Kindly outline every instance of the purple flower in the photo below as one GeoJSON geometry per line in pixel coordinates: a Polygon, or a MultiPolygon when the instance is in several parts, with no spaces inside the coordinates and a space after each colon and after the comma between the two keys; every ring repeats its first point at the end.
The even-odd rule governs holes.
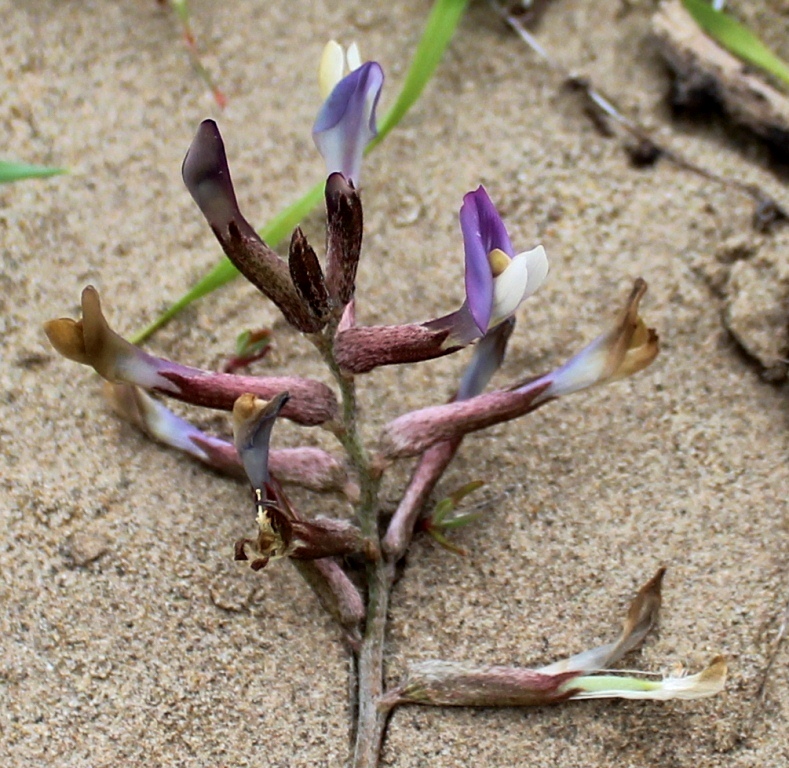
{"type": "Polygon", "coordinates": [[[338,44],[332,41],[326,47],[321,63],[319,78],[324,101],[313,128],[313,138],[327,165],[327,175],[339,172],[358,187],[363,152],[368,144],[377,134],[375,112],[384,79],[383,70],[377,62],[359,63],[358,48],[350,46],[346,57],[338,44]],[[346,58],[351,73],[342,77],[346,58]]]}
{"type": "Polygon", "coordinates": [[[459,215],[464,241],[465,255],[465,280],[468,309],[480,333],[484,334],[515,312],[521,302],[533,294],[543,282],[548,272],[548,262],[543,246],[538,246],[530,251],[515,254],[508,234],[499,214],[484,188],[480,186],[477,190],[466,194],[459,215]]]}

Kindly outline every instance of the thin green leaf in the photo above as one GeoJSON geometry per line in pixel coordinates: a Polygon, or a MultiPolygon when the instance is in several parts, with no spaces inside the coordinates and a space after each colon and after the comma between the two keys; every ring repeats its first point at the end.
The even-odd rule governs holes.
{"type": "Polygon", "coordinates": [[[175,11],[183,25],[189,25],[190,21],[190,10],[188,6],[187,0],[171,0],[171,5],[175,11]]]}
{"type": "Polygon", "coordinates": [[[252,335],[250,330],[245,330],[238,335],[236,339],[235,351],[238,356],[245,354],[248,349],[250,340],[252,335]]]}
{"type": "Polygon", "coordinates": [[[438,531],[432,528],[427,531],[439,545],[448,550],[460,556],[467,556],[467,551],[461,547],[458,546],[449,541],[445,536],[438,531]]]}
{"type": "Polygon", "coordinates": [[[723,12],[716,10],[703,0],[682,0],[683,4],[702,30],[737,57],[773,75],[785,83],[789,85],[789,66],[778,57],[750,30],[723,12]]]}
{"type": "Polygon", "coordinates": [[[0,161],[0,183],[4,183],[33,178],[46,178],[67,173],[67,169],[34,165],[9,161],[0,161]]]}
{"type": "Polygon", "coordinates": [[[430,520],[432,526],[440,526],[446,516],[455,510],[455,506],[450,498],[445,498],[436,504],[433,514],[430,520]]]}
{"type": "Polygon", "coordinates": [[[238,356],[252,356],[256,355],[271,345],[271,338],[272,334],[270,329],[265,328],[254,331],[246,330],[239,335],[236,340],[236,352],[238,356]]]}
{"type": "Polygon", "coordinates": [[[452,502],[455,507],[465,498],[469,495],[485,485],[484,481],[476,480],[478,481],[470,481],[449,495],[448,498],[452,502]]]}
{"type": "Polygon", "coordinates": [[[484,512],[468,512],[470,513],[460,514],[443,520],[440,526],[442,530],[447,531],[461,528],[482,518],[484,512]]]}
{"type": "MultiPolygon", "coordinates": [[[[436,0],[430,14],[401,91],[391,108],[380,123],[378,136],[366,147],[369,153],[397,124],[417,100],[433,73],[453,35],[469,0],[436,0]]],[[[234,279],[238,274],[237,269],[224,257],[214,268],[152,323],[133,337],[132,341],[137,344],[142,342],[191,303],[203,297],[234,279]]],[[[324,182],[322,180],[301,198],[270,221],[260,232],[262,238],[272,247],[276,248],[318,203],[323,195],[324,182]]]]}
{"type": "Polygon", "coordinates": [[[380,143],[385,137],[400,121],[417,100],[432,76],[446,49],[468,4],[468,0],[436,0],[426,23],[424,31],[415,53],[402,88],[394,104],[382,120],[377,137],[367,147],[368,152],[380,143]]]}
{"type": "MultiPolygon", "coordinates": [[[[453,524],[450,520],[445,523],[446,516],[455,511],[463,499],[484,485],[484,481],[477,480],[467,483],[437,503],[430,518],[430,525],[439,528],[460,527],[466,523],[453,524]]],[[[456,520],[466,516],[460,516],[452,519],[456,520]]]]}

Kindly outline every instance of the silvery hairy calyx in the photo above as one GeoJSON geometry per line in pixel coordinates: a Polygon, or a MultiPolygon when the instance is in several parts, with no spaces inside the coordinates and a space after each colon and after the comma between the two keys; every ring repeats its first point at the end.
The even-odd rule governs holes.
{"type": "Polygon", "coordinates": [[[235,544],[235,559],[258,572],[290,561],[334,620],[355,661],[354,746],[350,761],[353,766],[377,765],[388,716],[396,706],[524,706],[600,697],[651,699],[700,698],[723,689],[727,666],[719,656],[698,674],[648,680],[606,671],[625,654],[639,645],[658,619],[662,568],[635,595],[617,640],[536,669],[435,659],[411,665],[396,686],[385,689],[383,676],[388,605],[396,570],[417,532],[427,531],[449,547],[448,532],[479,517],[456,507],[469,486],[427,511],[431,494],[468,433],[521,417],[559,398],[638,373],[650,365],[658,353],[658,336],[638,315],[647,284],[638,278],[616,316],[602,322],[602,333],[555,370],[538,376],[530,372],[508,386],[486,392],[490,379],[502,363],[520,305],[537,291],[549,272],[543,246],[517,251],[489,193],[481,186],[463,197],[459,215],[465,266],[465,299],[461,306],[437,318],[401,325],[357,326],[355,280],[362,249],[363,225],[360,173],[365,148],[376,135],[376,110],[385,77],[379,63],[362,62],[354,45],[347,52],[333,42],[324,51],[319,77],[324,99],[312,133],[325,162],[326,249],[322,261],[299,227],[293,233],[285,260],[263,242],[238,208],[221,134],[213,120],[201,123],[181,169],[185,184],[231,262],[315,348],[333,376],[335,387],[296,375],[271,377],[205,371],[151,355],[115,334],[104,315],[97,290],[89,285],[82,293],[82,318],[53,320],[44,327],[51,343],[63,356],[92,367],[107,381],[106,390],[115,410],[154,439],[185,452],[215,469],[246,479],[252,487],[251,524],[235,544]],[[473,345],[470,360],[449,403],[429,403],[388,423],[374,446],[362,444],[355,388],[357,378],[383,365],[413,364],[453,353],[473,345]],[[205,433],[170,411],[154,394],[232,413],[233,441],[205,433]],[[276,448],[276,423],[283,418],[304,426],[319,426],[337,437],[337,455],[315,447],[276,448]],[[292,485],[345,498],[350,514],[344,519],[331,519],[295,507],[286,489],[292,485]],[[379,498],[380,478],[395,461],[416,457],[414,470],[393,515],[383,515],[379,498]]]}

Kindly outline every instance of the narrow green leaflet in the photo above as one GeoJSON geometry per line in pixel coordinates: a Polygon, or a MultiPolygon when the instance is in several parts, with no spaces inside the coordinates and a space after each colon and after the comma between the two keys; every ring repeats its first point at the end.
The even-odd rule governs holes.
{"type": "Polygon", "coordinates": [[[789,85],[789,66],[774,54],[754,33],[725,13],[716,10],[703,0],[682,0],[683,4],[703,31],[740,59],[762,69],[789,85]]]}
{"type": "MultiPolygon", "coordinates": [[[[468,4],[468,0],[436,0],[431,10],[421,39],[413,58],[402,89],[394,104],[381,121],[378,136],[367,147],[368,152],[380,143],[383,139],[399,122],[418,99],[434,72],[447,47],[468,4]]],[[[217,265],[152,323],[133,337],[133,343],[140,343],[191,303],[231,281],[238,275],[237,269],[224,257],[217,265]]],[[[260,232],[261,237],[272,247],[279,245],[322,199],[324,184],[323,179],[297,201],[274,217],[260,232]]]]}
{"type": "Polygon", "coordinates": [[[46,178],[67,173],[67,169],[42,166],[9,161],[0,161],[0,183],[4,183],[33,178],[46,178]]]}

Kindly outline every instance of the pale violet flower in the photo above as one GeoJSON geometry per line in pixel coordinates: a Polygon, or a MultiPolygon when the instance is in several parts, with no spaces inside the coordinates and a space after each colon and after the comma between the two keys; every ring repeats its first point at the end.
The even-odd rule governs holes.
{"type": "Polygon", "coordinates": [[[332,40],[324,49],[319,72],[319,85],[324,101],[313,128],[313,138],[327,165],[327,175],[338,172],[358,187],[363,153],[368,144],[377,134],[375,113],[384,80],[383,70],[377,62],[361,63],[358,48],[353,44],[345,54],[340,46],[332,40]]]}
{"type": "Polygon", "coordinates": [[[515,254],[505,226],[484,187],[480,186],[477,190],[466,194],[459,215],[464,241],[466,300],[467,306],[480,334],[484,333],[515,313],[520,304],[540,287],[548,273],[548,261],[543,246],[538,246],[532,250],[515,254]]]}

